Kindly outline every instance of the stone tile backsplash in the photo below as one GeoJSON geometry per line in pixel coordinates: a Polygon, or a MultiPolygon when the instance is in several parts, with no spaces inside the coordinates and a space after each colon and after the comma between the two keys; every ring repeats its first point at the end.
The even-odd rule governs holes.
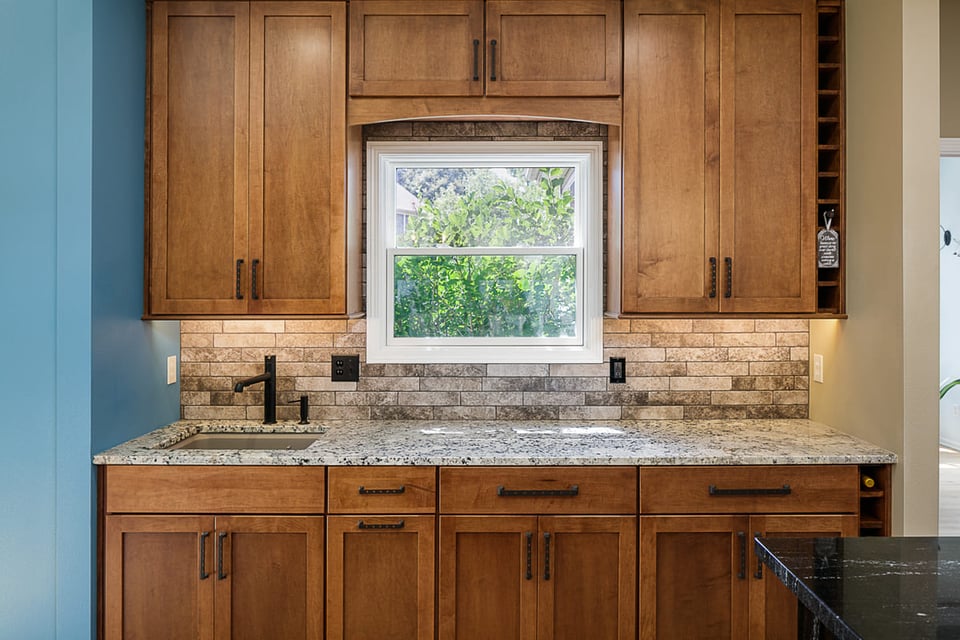
{"type": "Polygon", "coordinates": [[[233,383],[262,371],[264,355],[278,355],[278,419],[297,419],[299,395],[309,395],[312,419],[541,419],[586,420],[713,418],[806,418],[808,414],[808,321],[788,319],[606,319],[604,333],[605,357],[618,356],[627,358],[627,383],[609,384],[609,364],[527,364],[523,365],[439,364],[365,364],[365,320],[202,320],[181,322],[181,412],[184,419],[262,419],[262,392],[256,386],[235,394],[233,383]],[[332,354],[360,354],[362,364],[359,383],[330,382],[332,354]]]}

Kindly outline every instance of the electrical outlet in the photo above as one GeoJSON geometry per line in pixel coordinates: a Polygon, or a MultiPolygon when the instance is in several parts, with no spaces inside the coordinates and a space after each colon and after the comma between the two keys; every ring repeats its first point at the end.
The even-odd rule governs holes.
{"type": "Polygon", "coordinates": [[[355,382],[359,380],[359,372],[360,364],[358,355],[331,355],[331,381],[338,382],[355,382]]]}
{"type": "Polygon", "coordinates": [[[177,356],[172,355],[167,357],[166,364],[166,380],[168,385],[175,384],[177,381],[177,356]]]}
{"type": "Polygon", "coordinates": [[[817,383],[823,383],[824,379],[824,369],[823,354],[813,354],[813,381],[817,383]]]}
{"type": "Polygon", "coordinates": [[[626,373],[625,369],[626,363],[626,358],[622,357],[611,357],[610,362],[609,383],[626,383],[626,373]]]}
{"type": "Polygon", "coordinates": [[[960,416],[960,404],[954,404],[953,407],[953,415],[956,416],[960,416]]]}

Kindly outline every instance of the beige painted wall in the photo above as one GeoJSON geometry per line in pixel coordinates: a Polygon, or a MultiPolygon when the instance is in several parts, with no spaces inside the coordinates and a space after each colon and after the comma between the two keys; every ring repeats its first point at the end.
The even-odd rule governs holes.
{"type": "Polygon", "coordinates": [[[825,383],[811,385],[811,417],[897,452],[901,461],[894,473],[894,534],[914,535],[937,533],[938,489],[938,255],[932,243],[939,216],[938,108],[939,104],[939,6],[937,0],[847,0],[847,151],[847,252],[847,320],[811,322],[811,352],[824,354],[825,383]]]}
{"type": "Polygon", "coordinates": [[[941,66],[940,74],[941,84],[941,137],[960,138],[960,79],[957,75],[960,70],[960,0],[940,0],[941,66]]]}

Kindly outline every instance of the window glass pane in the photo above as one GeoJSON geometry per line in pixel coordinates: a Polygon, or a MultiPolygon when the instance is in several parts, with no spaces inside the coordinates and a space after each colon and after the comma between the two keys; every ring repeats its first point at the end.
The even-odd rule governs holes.
{"type": "Polygon", "coordinates": [[[395,230],[397,247],[543,247],[572,246],[574,239],[574,167],[497,167],[493,168],[449,167],[440,168],[406,167],[395,171],[395,230]]]}
{"type": "Polygon", "coordinates": [[[576,255],[409,256],[394,256],[394,337],[572,337],[576,335],[576,255]]]}

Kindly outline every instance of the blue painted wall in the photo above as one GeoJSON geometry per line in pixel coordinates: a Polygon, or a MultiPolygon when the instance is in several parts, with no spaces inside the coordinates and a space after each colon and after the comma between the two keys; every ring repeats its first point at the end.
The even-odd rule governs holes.
{"type": "Polygon", "coordinates": [[[56,170],[57,64],[56,0],[0,1],[0,86],[4,87],[0,107],[0,210],[4,232],[0,236],[0,307],[0,339],[3,345],[4,365],[0,367],[0,391],[3,407],[2,434],[9,443],[0,447],[0,561],[4,576],[0,584],[0,638],[54,638],[56,507],[56,390],[57,174],[56,170]]]}
{"type": "Polygon", "coordinates": [[[179,418],[179,384],[166,385],[166,356],[179,354],[179,322],[142,322],[143,298],[144,176],[145,15],[144,3],[133,0],[93,0],[93,162],[92,183],[93,213],[93,376],[92,383],[93,451],[97,452],[179,418]]]}
{"type": "Polygon", "coordinates": [[[178,418],[179,387],[164,385],[164,357],[180,353],[177,323],[142,323],[142,173],[144,10],[139,0],[0,0],[0,149],[0,257],[0,336],[5,362],[0,368],[3,443],[0,453],[0,639],[90,638],[94,629],[95,489],[91,453],[178,418]]]}

